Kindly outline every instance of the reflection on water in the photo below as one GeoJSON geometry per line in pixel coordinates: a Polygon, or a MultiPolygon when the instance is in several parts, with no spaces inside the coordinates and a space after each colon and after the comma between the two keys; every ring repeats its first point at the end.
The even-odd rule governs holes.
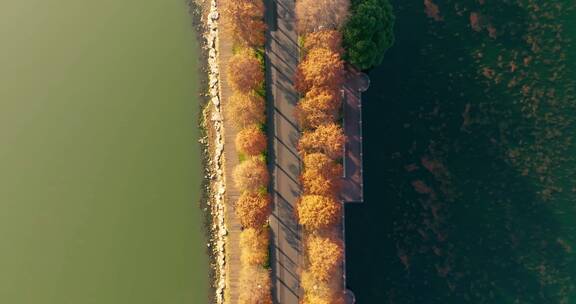
{"type": "Polygon", "coordinates": [[[384,65],[371,72],[373,86],[365,95],[365,167],[366,204],[348,208],[348,283],[362,303],[576,303],[576,263],[573,252],[576,238],[576,150],[573,144],[576,127],[576,46],[576,15],[573,1],[480,0],[406,1],[394,1],[397,15],[397,44],[388,52],[384,65]]]}

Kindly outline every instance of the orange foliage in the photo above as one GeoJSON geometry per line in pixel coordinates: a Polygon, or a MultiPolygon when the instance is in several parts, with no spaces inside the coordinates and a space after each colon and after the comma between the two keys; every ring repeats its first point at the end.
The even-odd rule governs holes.
{"type": "Polygon", "coordinates": [[[266,223],[271,212],[271,200],[268,194],[261,192],[244,191],[240,196],[235,205],[235,211],[243,227],[260,228],[266,223]]]}
{"type": "Polygon", "coordinates": [[[340,180],[330,179],[324,176],[320,175],[315,171],[310,170],[306,170],[301,176],[303,186],[305,194],[312,194],[317,195],[328,196],[334,198],[338,198],[339,190],[341,185],[339,181],[340,180]]]}
{"type": "Polygon", "coordinates": [[[253,228],[248,228],[243,230],[240,234],[241,261],[243,265],[263,265],[267,263],[268,259],[269,233],[268,229],[266,228],[257,229],[253,228]]]}
{"type": "Polygon", "coordinates": [[[261,159],[257,157],[253,157],[247,160],[246,160],[241,163],[234,169],[233,176],[235,183],[236,187],[241,191],[256,191],[260,189],[268,186],[269,177],[267,168],[265,162],[261,159]]]}
{"type": "MultiPolygon", "coordinates": [[[[300,285],[307,295],[304,299],[309,299],[309,295],[310,296],[314,295],[318,299],[324,298],[324,299],[328,298],[331,292],[328,283],[317,280],[315,276],[309,271],[303,271],[300,276],[301,280],[300,285]]],[[[304,301],[304,303],[324,303],[322,302],[316,302],[304,301]]]]}
{"type": "Polygon", "coordinates": [[[327,196],[337,198],[340,192],[343,169],[341,165],[335,162],[322,153],[312,153],[304,156],[304,171],[301,176],[303,186],[305,194],[311,194],[327,196]]]}
{"type": "Polygon", "coordinates": [[[327,29],[340,29],[348,17],[349,14],[350,0],[298,0],[296,3],[297,26],[300,33],[310,33],[318,30],[327,29]]]}
{"type": "Polygon", "coordinates": [[[309,270],[301,273],[301,287],[304,289],[305,293],[303,304],[344,304],[343,291],[342,291],[339,278],[333,277],[330,282],[321,281],[317,280],[314,275],[309,270]]]}
{"type": "Polygon", "coordinates": [[[272,304],[270,272],[261,266],[243,266],[240,271],[240,289],[238,303],[241,304],[272,304]]]}
{"type": "Polygon", "coordinates": [[[341,220],[342,204],[329,197],[314,195],[305,195],[301,197],[296,209],[297,216],[300,224],[308,229],[321,229],[337,223],[341,220]]]}
{"type": "Polygon", "coordinates": [[[297,106],[295,114],[300,122],[300,125],[304,128],[315,128],[323,124],[334,122],[338,116],[338,112],[341,106],[341,98],[339,92],[335,90],[320,89],[314,87],[306,94],[304,98],[300,100],[297,106]]]}
{"type": "Polygon", "coordinates": [[[303,302],[302,300],[302,304],[332,304],[334,303],[330,302],[330,299],[324,298],[318,296],[312,295],[307,295],[306,297],[305,295],[303,302]]]}
{"type": "Polygon", "coordinates": [[[345,302],[343,296],[338,296],[340,297],[335,296],[327,297],[323,297],[315,295],[306,295],[303,300],[302,304],[344,304],[345,302]]]}
{"type": "Polygon", "coordinates": [[[339,31],[333,30],[321,30],[307,35],[304,41],[304,49],[308,50],[316,48],[326,48],[332,51],[341,55],[343,54],[344,50],[342,47],[342,37],[339,31]]]}
{"type": "Polygon", "coordinates": [[[222,11],[225,22],[222,22],[227,30],[233,35],[235,41],[248,46],[255,47],[263,45],[265,41],[265,32],[266,26],[264,22],[264,2],[261,0],[223,0],[222,11]]]}
{"type": "Polygon", "coordinates": [[[226,118],[233,121],[236,126],[241,128],[253,124],[262,124],[265,120],[265,103],[262,97],[254,93],[243,94],[236,92],[230,97],[228,104],[228,111],[224,114],[229,116],[226,118]]]}
{"type": "Polygon", "coordinates": [[[310,272],[317,280],[326,282],[334,276],[336,268],[341,265],[343,257],[343,247],[342,242],[336,238],[317,236],[310,236],[307,240],[306,244],[307,254],[309,261],[309,265],[308,269],[310,272]]]}
{"type": "Polygon", "coordinates": [[[330,124],[322,125],[312,132],[308,132],[304,133],[299,142],[299,149],[302,154],[305,154],[318,152],[326,154],[329,157],[333,159],[338,159],[342,157],[345,138],[341,127],[333,123],[330,124]]]}
{"type": "Polygon", "coordinates": [[[303,160],[304,166],[307,170],[315,171],[321,175],[330,177],[339,178],[342,176],[342,166],[338,163],[321,153],[311,153],[306,155],[305,155],[303,160]]]}
{"type": "Polygon", "coordinates": [[[245,93],[258,89],[262,84],[264,80],[264,72],[260,62],[255,56],[254,51],[250,49],[241,49],[234,54],[229,60],[227,70],[227,78],[234,90],[245,93]]]}
{"type": "Polygon", "coordinates": [[[306,92],[313,87],[320,87],[329,88],[333,90],[340,90],[344,81],[344,63],[339,54],[326,48],[314,48],[309,51],[305,58],[298,67],[296,75],[296,88],[301,92],[306,92]]]}
{"type": "Polygon", "coordinates": [[[253,125],[241,130],[237,134],[235,142],[237,151],[244,154],[249,156],[253,156],[261,154],[266,150],[267,142],[267,138],[263,131],[256,125],[253,125]]]}

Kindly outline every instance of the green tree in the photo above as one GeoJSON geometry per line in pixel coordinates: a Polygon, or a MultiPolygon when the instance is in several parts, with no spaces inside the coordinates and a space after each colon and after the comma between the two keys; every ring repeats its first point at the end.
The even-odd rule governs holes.
{"type": "Polygon", "coordinates": [[[352,7],[352,14],[343,30],[343,44],[346,51],[346,60],[359,68],[364,70],[379,65],[382,61],[386,50],[394,44],[394,34],[393,30],[395,18],[391,4],[386,0],[354,0],[352,7]]]}

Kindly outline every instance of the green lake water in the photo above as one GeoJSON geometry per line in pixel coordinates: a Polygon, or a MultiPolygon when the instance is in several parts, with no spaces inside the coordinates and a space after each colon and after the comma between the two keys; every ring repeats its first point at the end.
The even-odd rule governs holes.
{"type": "Polygon", "coordinates": [[[388,51],[383,65],[371,71],[372,85],[364,97],[365,204],[347,207],[347,261],[349,286],[356,294],[359,303],[440,304],[454,303],[527,304],[576,304],[576,29],[575,1],[523,0],[437,0],[439,14],[436,20],[426,15],[423,1],[393,0],[397,17],[395,46],[388,51]]]}
{"type": "Polygon", "coordinates": [[[186,4],[182,0],[154,1],[2,0],[0,4],[0,303],[21,304],[111,304],[206,303],[208,296],[208,263],[199,200],[201,173],[197,123],[198,109],[198,46],[186,4]]]}

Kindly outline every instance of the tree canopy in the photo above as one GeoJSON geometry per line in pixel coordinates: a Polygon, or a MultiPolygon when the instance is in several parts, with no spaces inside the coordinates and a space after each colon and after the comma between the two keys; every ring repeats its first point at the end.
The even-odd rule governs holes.
{"type": "Polygon", "coordinates": [[[333,159],[339,159],[343,157],[343,149],[345,138],[342,127],[334,123],[322,125],[312,132],[308,132],[304,133],[299,142],[299,151],[304,155],[308,153],[317,153],[315,152],[323,153],[333,159]]]}
{"type": "Polygon", "coordinates": [[[314,235],[307,238],[306,243],[307,256],[309,260],[309,272],[318,280],[328,282],[334,275],[336,268],[341,265],[343,257],[343,246],[342,241],[335,237],[329,237],[314,235]]]}
{"type": "Polygon", "coordinates": [[[332,277],[329,282],[318,280],[312,272],[307,270],[301,273],[301,287],[307,291],[301,304],[343,304],[345,303],[340,281],[337,277],[332,277]]]}
{"type": "Polygon", "coordinates": [[[305,92],[309,90],[313,87],[321,87],[335,89],[340,89],[344,81],[344,63],[339,54],[326,48],[314,48],[309,50],[305,58],[298,67],[296,75],[296,88],[301,92],[305,92]]]}
{"type": "Polygon", "coordinates": [[[261,228],[257,229],[253,228],[245,228],[240,234],[241,262],[244,265],[265,265],[268,260],[269,232],[268,228],[261,228]]]}
{"type": "Polygon", "coordinates": [[[296,117],[297,117],[302,128],[307,129],[312,128],[316,128],[321,125],[334,122],[338,116],[338,112],[341,106],[341,99],[339,93],[339,91],[331,89],[326,89],[313,87],[310,91],[307,92],[304,98],[299,101],[295,113],[296,117]]]}
{"type": "Polygon", "coordinates": [[[301,197],[296,209],[298,219],[300,224],[308,229],[322,229],[339,222],[341,216],[342,206],[340,202],[338,202],[331,198],[317,195],[305,195],[301,197]]]}
{"type": "Polygon", "coordinates": [[[340,32],[336,30],[324,30],[320,31],[314,32],[306,36],[304,40],[304,50],[310,50],[316,48],[326,48],[334,52],[339,54],[343,54],[344,50],[342,48],[342,37],[340,32]]]}
{"type": "Polygon", "coordinates": [[[304,169],[302,175],[301,174],[302,185],[306,194],[311,194],[327,196],[337,198],[340,192],[341,186],[341,181],[343,169],[342,166],[325,155],[321,153],[312,153],[304,156],[304,169]]]}
{"type": "Polygon", "coordinates": [[[240,196],[236,203],[235,208],[236,213],[243,227],[257,228],[261,228],[266,222],[271,213],[271,199],[268,194],[261,192],[244,191],[240,196]]]}
{"type": "Polygon", "coordinates": [[[265,162],[261,159],[257,157],[253,157],[247,160],[246,160],[241,163],[234,169],[233,176],[234,181],[237,188],[241,191],[256,191],[262,188],[267,187],[269,178],[268,171],[265,162]]]}
{"type": "Polygon", "coordinates": [[[343,44],[346,51],[346,60],[361,69],[368,69],[378,65],[382,62],[386,50],[392,46],[394,42],[394,34],[393,30],[395,19],[392,7],[388,0],[355,0],[352,6],[352,13],[343,29],[343,44]]]}
{"type": "Polygon", "coordinates": [[[266,150],[267,142],[267,138],[265,134],[258,125],[253,125],[245,128],[239,131],[236,136],[235,143],[237,151],[246,155],[251,156],[255,156],[261,154],[266,150]]]}
{"type": "Polygon", "coordinates": [[[350,3],[350,0],[298,0],[296,3],[296,11],[298,31],[303,34],[321,30],[335,30],[341,28],[348,16],[350,3]]]}
{"type": "Polygon", "coordinates": [[[261,124],[265,122],[265,101],[262,97],[253,92],[245,94],[238,92],[234,92],[230,97],[225,107],[225,115],[229,115],[229,118],[237,127],[242,128],[254,124],[261,124]]]}
{"type": "Polygon", "coordinates": [[[264,22],[264,2],[260,0],[227,0],[222,3],[223,5],[222,12],[224,16],[225,20],[224,24],[226,29],[232,33],[234,40],[244,45],[255,47],[263,45],[265,41],[265,32],[266,26],[264,22]]]}
{"type": "Polygon", "coordinates": [[[241,287],[239,293],[238,304],[272,304],[270,271],[261,266],[243,266],[240,272],[240,285],[241,287]]]}
{"type": "Polygon", "coordinates": [[[257,90],[262,84],[264,80],[264,71],[260,62],[252,49],[246,48],[237,51],[229,60],[227,68],[227,78],[234,90],[243,93],[249,93],[250,91],[257,90]]]}

